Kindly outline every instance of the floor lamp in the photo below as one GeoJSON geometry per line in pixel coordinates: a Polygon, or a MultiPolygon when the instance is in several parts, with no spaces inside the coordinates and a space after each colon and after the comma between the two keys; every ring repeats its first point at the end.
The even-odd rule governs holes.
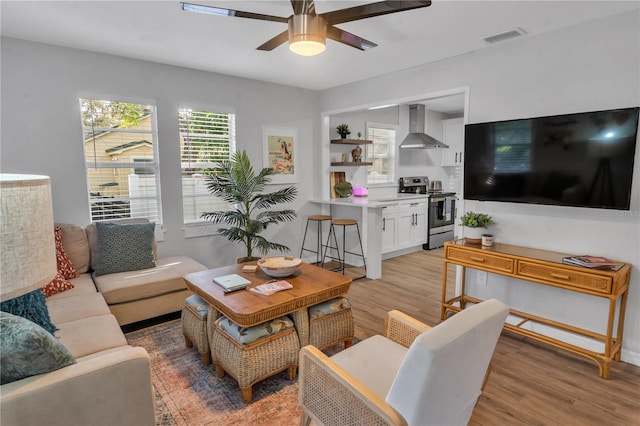
{"type": "Polygon", "coordinates": [[[47,284],[55,277],[57,270],[50,181],[48,176],[16,174],[0,174],[0,201],[1,205],[0,218],[0,254],[1,258],[0,269],[0,301],[8,300],[30,292],[47,284]]]}

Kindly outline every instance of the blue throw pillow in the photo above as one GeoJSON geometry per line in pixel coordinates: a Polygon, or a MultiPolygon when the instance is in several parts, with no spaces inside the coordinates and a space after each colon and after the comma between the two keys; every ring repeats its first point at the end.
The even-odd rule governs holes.
{"type": "Polygon", "coordinates": [[[25,318],[40,326],[53,335],[57,328],[51,321],[43,292],[39,289],[15,298],[0,303],[0,311],[5,312],[25,318]]]}
{"type": "Polygon", "coordinates": [[[77,362],[65,346],[60,343],[54,336],[38,325],[22,317],[4,312],[0,312],[0,354],[1,373],[0,382],[4,384],[35,375],[50,372],[77,362]]]}
{"type": "Polygon", "coordinates": [[[98,259],[95,270],[96,276],[120,272],[125,272],[156,267],[153,249],[155,223],[135,224],[120,224],[96,222],[98,250],[98,259]]]}

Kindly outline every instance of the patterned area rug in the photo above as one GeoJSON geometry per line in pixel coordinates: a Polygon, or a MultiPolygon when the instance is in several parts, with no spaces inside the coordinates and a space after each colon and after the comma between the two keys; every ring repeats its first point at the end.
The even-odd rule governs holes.
{"type": "MultiPolygon", "coordinates": [[[[278,425],[283,426],[298,425],[301,412],[297,403],[298,382],[288,380],[286,371],[275,375],[253,386],[253,401],[249,404],[244,404],[237,382],[229,376],[218,378],[212,366],[203,366],[195,348],[186,348],[179,319],[125,334],[130,345],[144,347],[150,355],[152,367],[152,378],[156,393],[156,417],[158,426],[209,425],[278,425]]],[[[338,345],[331,352],[337,352],[343,345],[338,345]]]]}

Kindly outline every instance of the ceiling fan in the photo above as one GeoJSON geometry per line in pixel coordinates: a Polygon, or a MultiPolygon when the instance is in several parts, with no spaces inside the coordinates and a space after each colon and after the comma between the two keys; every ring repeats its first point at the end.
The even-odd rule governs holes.
{"type": "Polygon", "coordinates": [[[291,0],[294,14],[287,18],[262,14],[182,2],[181,6],[182,10],[192,12],[279,22],[288,23],[288,29],[259,46],[257,50],[271,51],[285,42],[289,41],[290,50],[300,55],[311,56],[321,53],[325,50],[325,42],[327,37],[333,40],[364,51],[378,45],[334,26],[334,25],[357,20],[419,8],[430,6],[432,0],[414,1],[407,0],[397,1],[382,1],[328,12],[316,15],[314,0],[291,0]]]}

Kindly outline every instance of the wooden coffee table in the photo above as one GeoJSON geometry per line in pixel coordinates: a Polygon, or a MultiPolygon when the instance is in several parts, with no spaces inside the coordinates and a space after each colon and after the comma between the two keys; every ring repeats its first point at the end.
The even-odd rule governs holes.
{"type": "Polygon", "coordinates": [[[348,293],[352,279],[346,276],[302,262],[296,274],[283,279],[294,285],[292,289],[281,291],[269,296],[265,296],[248,291],[248,289],[274,279],[259,269],[254,273],[242,272],[242,267],[246,264],[239,264],[187,274],[184,278],[188,288],[210,304],[210,306],[237,324],[243,327],[251,327],[279,317],[285,315],[291,314],[297,329],[301,346],[309,344],[309,322],[306,310],[311,306],[348,293]],[[225,294],[221,287],[212,281],[214,277],[224,276],[229,274],[237,274],[252,282],[246,289],[225,294]]]}

